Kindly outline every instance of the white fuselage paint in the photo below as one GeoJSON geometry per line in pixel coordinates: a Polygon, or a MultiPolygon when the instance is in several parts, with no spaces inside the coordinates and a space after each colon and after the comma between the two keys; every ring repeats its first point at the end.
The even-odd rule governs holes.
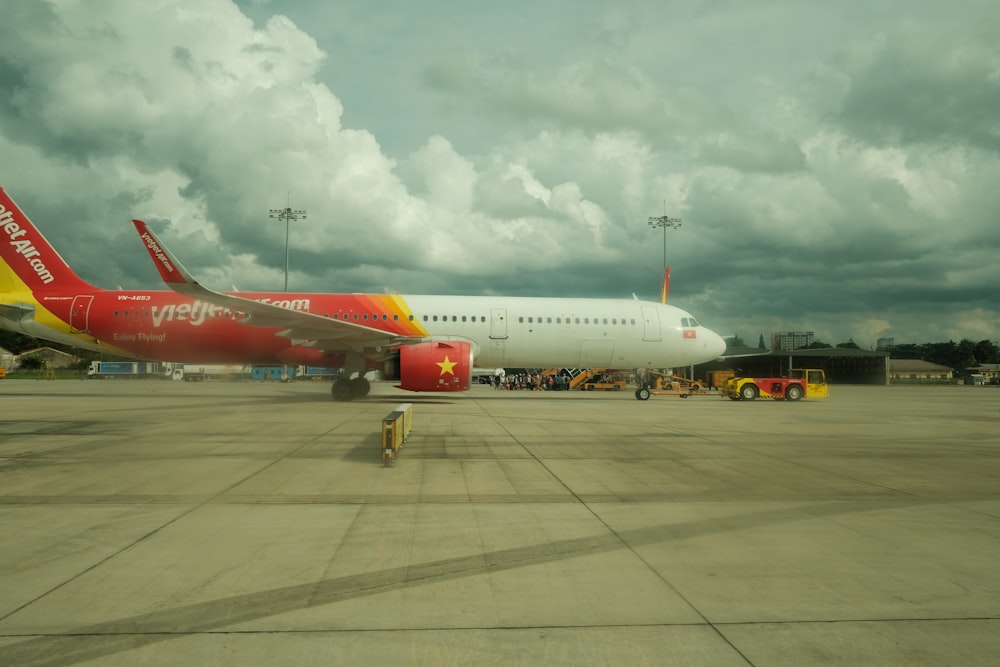
{"type": "Polygon", "coordinates": [[[429,296],[405,295],[404,299],[411,308],[415,318],[434,339],[464,339],[473,342],[475,364],[482,368],[502,367],[653,368],[678,367],[712,360],[724,354],[725,342],[721,337],[698,324],[688,312],[671,305],[639,300],[546,298],[429,296]]]}

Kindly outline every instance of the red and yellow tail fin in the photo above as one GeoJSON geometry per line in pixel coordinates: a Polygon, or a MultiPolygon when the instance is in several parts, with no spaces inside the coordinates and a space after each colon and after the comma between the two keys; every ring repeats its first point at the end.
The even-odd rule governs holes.
{"type": "Polygon", "coordinates": [[[71,292],[88,291],[95,289],[78,277],[1,187],[0,190],[0,264],[0,291],[13,291],[17,288],[26,288],[33,293],[39,291],[71,292]]]}
{"type": "Polygon", "coordinates": [[[668,293],[669,289],[670,273],[670,267],[668,264],[665,269],[663,284],[661,290],[660,303],[665,304],[667,303],[668,293]]]}

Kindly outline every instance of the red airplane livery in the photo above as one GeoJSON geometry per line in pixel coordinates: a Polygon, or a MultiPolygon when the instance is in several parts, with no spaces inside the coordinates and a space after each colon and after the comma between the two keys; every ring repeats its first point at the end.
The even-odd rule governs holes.
{"type": "Polygon", "coordinates": [[[286,364],[345,369],[331,391],[338,401],[365,396],[370,388],[364,372],[377,368],[402,389],[424,392],[459,392],[469,388],[474,367],[667,368],[704,362],[723,355],[724,339],[700,325],[689,313],[672,305],[632,299],[608,299],[259,292],[222,293],[204,287],[196,281],[142,220],[132,221],[169,290],[105,290],[80,279],[0,187],[0,327],[78,347],[142,359],[192,363],[286,364]]]}

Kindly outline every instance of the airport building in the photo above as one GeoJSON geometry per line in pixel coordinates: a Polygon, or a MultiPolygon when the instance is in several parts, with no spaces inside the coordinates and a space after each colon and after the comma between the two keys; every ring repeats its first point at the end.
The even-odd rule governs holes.
{"type": "Polygon", "coordinates": [[[772,350],[787,352],[809,346],[814,342],[814,332],[810,331],[802,332],[778,332],[773,335],[772,346],[772,350]]]}
{"type": "Polygon", "coordinates": [[[969,374],[969,380],[974,384],[1000,384],[1000,364],[994,363],[988,363],[984,364],[980,364],[974,367],[966,369],[969,374]]]}
{"type": "Polygon", "coordinates": [[[37,358],[48,363],[51,368],[66,368],[71,366],[78,361],[77,357],[62,351],[46,346],[25,351],[20,354],[15,356],[15,365],[20,365],[21,360],[31,357],[37,358]]]}
{"type": "Polygon", "coordinates": [[[949,381],[953,379],[953,368],[917,359],[889,359],[889,372],[890,380],[894,382],[904,382],[949,381]]]}
{"type": "Polygon", "coordinates": [[[884,385],[890,383],[889,352],[881,349],[873,351],[849,348],[830,348],[783,350],[768,351],[753,347],[731,347],[726,350],[726,358],[695,366],[695,377],[705,377],[706,371],[721,370],[732,370],[744,375],[764,377],[780,377],[792,368],[815,368],[824,370],[829,382],[836,384],[867,384],[884,385]]]}

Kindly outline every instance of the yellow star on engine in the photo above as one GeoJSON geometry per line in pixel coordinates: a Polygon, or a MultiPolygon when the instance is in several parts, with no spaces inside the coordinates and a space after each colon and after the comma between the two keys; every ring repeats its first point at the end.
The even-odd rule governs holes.
{"type": "Polygon", "coordinates": [[[442,362],[435,362],[441,369],[440,375],[450,374],[454,375],[453,367],[458,363],[450,361],[447,354],[442,362]]]}

